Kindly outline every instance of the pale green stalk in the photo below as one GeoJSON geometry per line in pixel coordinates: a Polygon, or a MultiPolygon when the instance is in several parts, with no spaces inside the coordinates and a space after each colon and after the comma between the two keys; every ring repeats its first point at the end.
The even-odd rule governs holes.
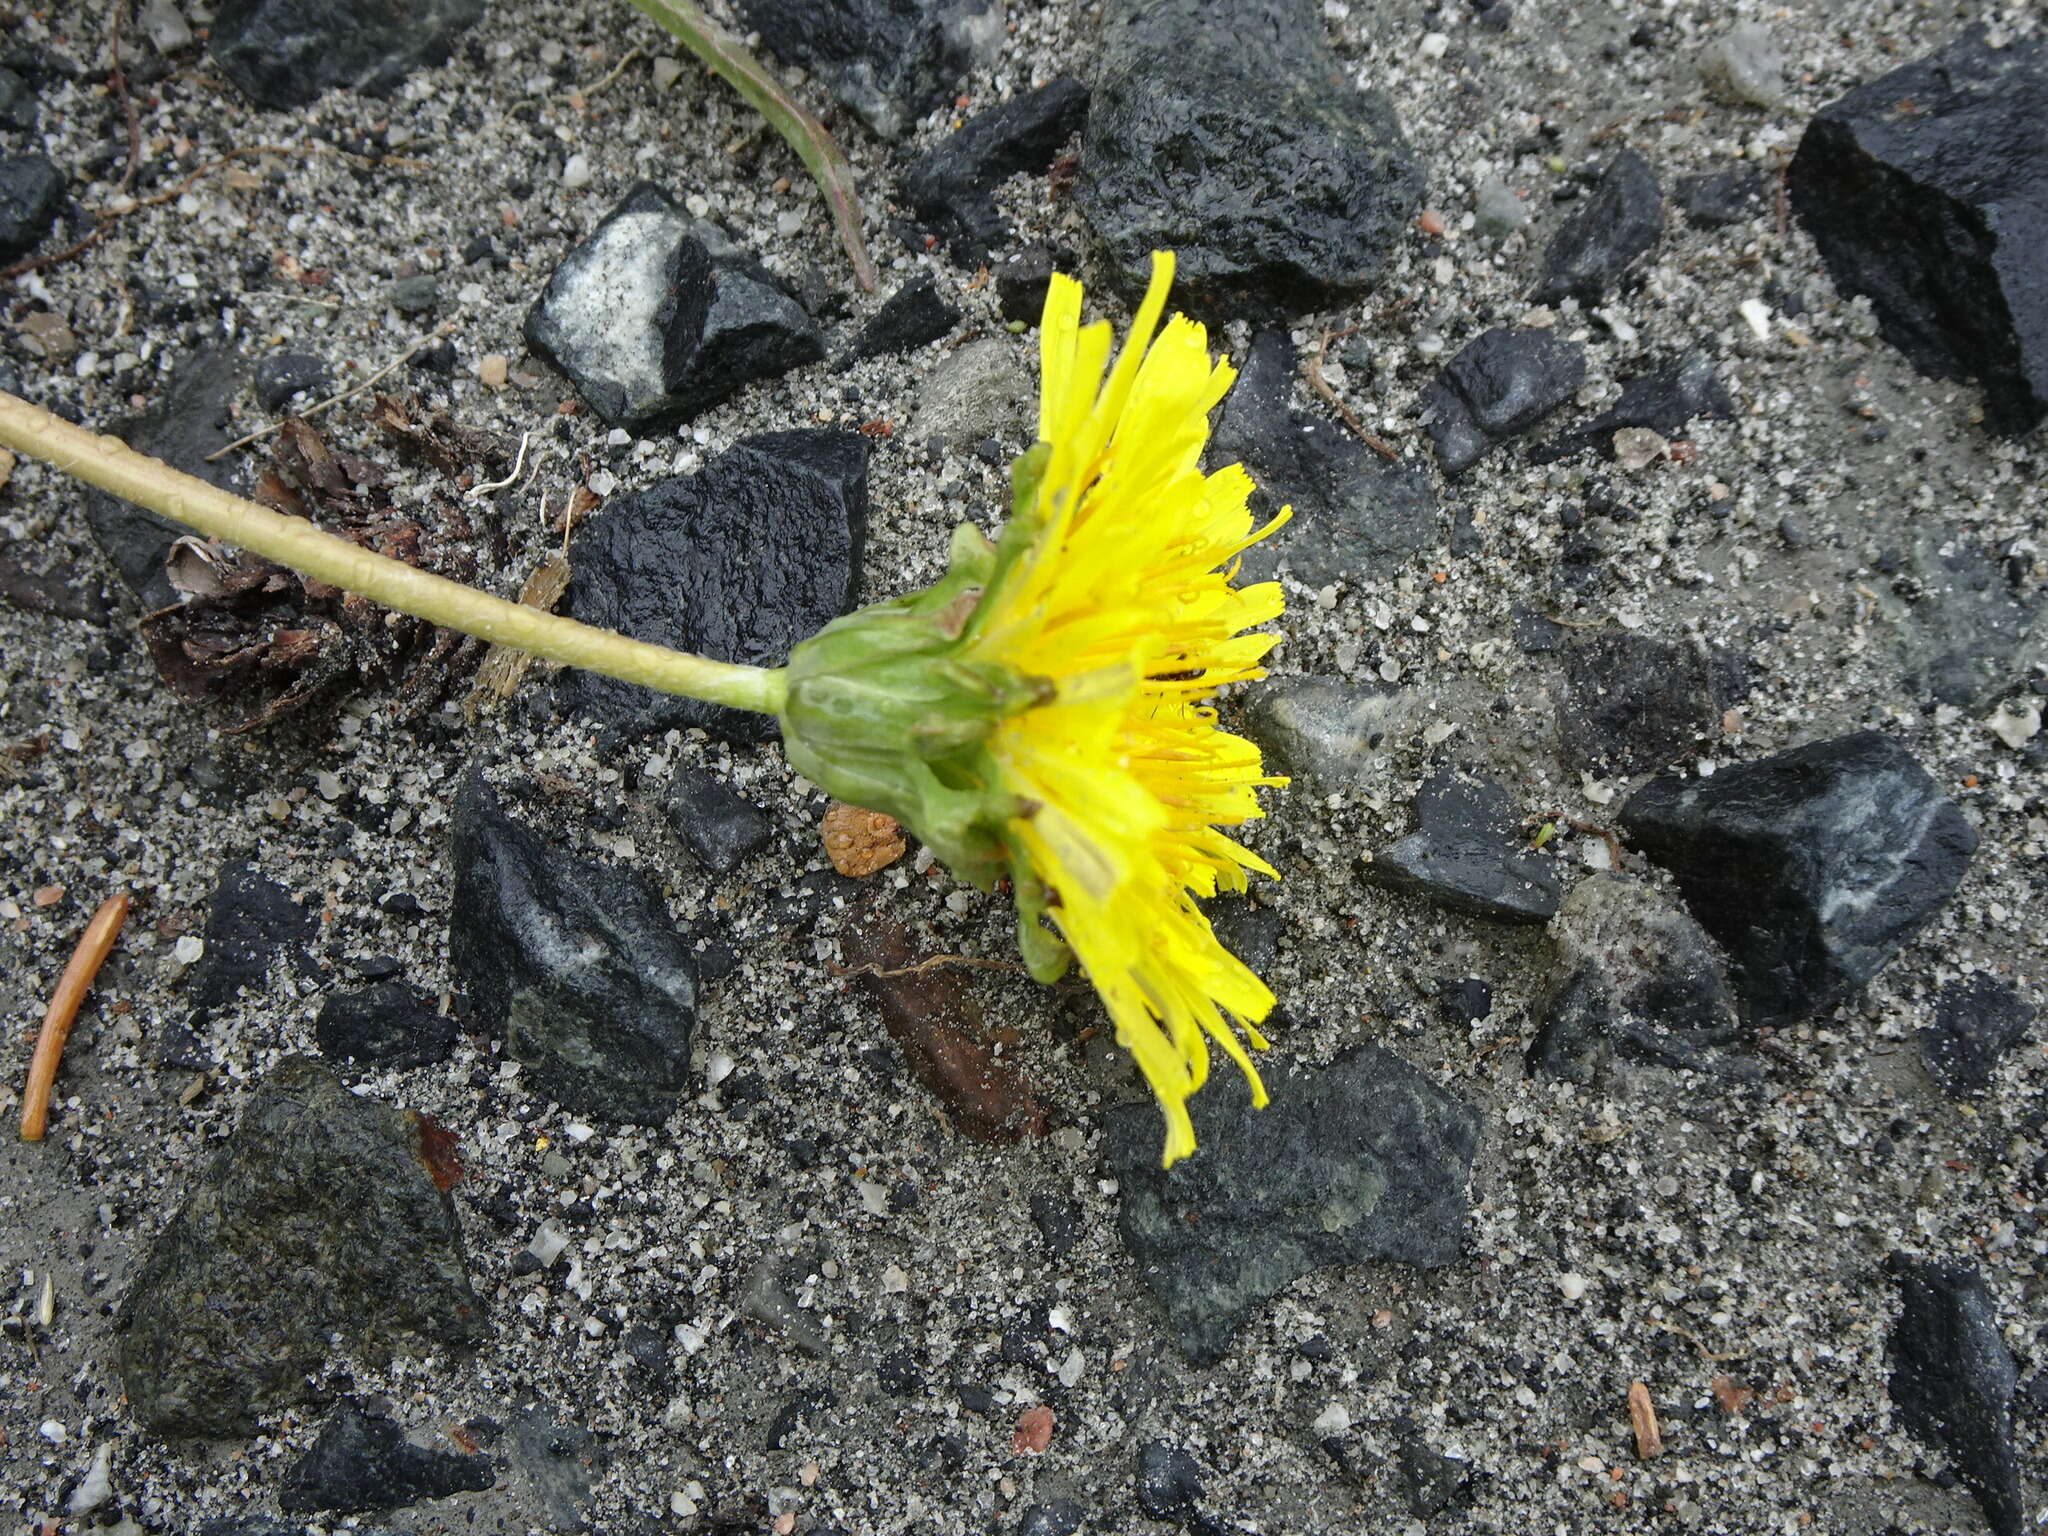
{"type": "Polygon", "coordinates": [[[722,662],[667,649],[502,599],[389,558],[227,492],[129,448],[115,437],[95,435],[17,397],[0,392],[0,445],[49,463],[59,470],[196,531],[262,555],[301,574],[443,627],[653,689],[757,712],[780,713],[787,690],[784,671],[722,662]]]}

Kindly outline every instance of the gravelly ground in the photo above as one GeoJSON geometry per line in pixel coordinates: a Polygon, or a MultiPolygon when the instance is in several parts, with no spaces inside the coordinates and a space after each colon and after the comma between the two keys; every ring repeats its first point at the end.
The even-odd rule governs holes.
{"type": "MultiPolygon", "coordinates": [[[[1485,1112],[1466,1262],[1435,1274],[1374,1265],[1319,1274],[1288,1289],[1213,1369],[1187,1368],[1121,1250],[1098,1162],[1098,1107],[1137,1096],[1122,1059],[1079,1035],[1094,1004],[983,971],[971,983],[1056,1112],[1047,1140],[1005,1151],[954,1141],[887,1059],[874,1007],[832,977],[834,919],[794,941],[749,918],[821,860],[815,794],[798,793],[775,753],[676,738],[601,760],[578,728],[520,713],[476,731],[448,712],[405,728],[373,697],[334,726],[229,738],[163,692],[130,630],[0,612],[0,738],[50,747],[0,773],[0,1008],[21,1040],[99,895],[126,886],[140,907],[71,1045],[52,1139],[0,1155],[0,1246],[18,1318],[53,1280],[56,1321],[0,1335],[0,1466],[12,1529],[33,1529],[110,1437],[121,1506],[149,1529],[183,1530],[211,1513],[273,1513],[277,1475],[309,1443],[318,1412],[279,1414],[251,1442],[164,1446],[133,1430],[110,1361],[108,1305],[267,1065],[310,1044],[321,984],[279,984],[210,1031],[211,1077],[157,1068],[151,1042],[183,1016],[174,938],[198,927],[217,866],[241,854],[320,908],[329,959],[395,952],[425,986],[446,983],[444,831],[452,779],[474,757],[547,775],[555,831],[662,879],[679,916],[732,910],[743,963],[706,1004],[698,1042],[770,1086],[744,1113],[708,1092],[655,1131],[602,1125],[584,1142],[467,1038],[447,1064],[362,1085],[455,1127],[471,1174],[457,1203],[498,1336],[474,1361],[334,1362],[332,1375],[426,1429],[525,1403],[592,1432],[596,1527],[688,1529],[671,1496],[870,1532],[1006,1530],[1032,1500],[1077,1497],[1108,1531],[1153,1532],[1130,1493],[1136,1444],[1169,1439],[1209,1467],[1206,1506],[1252,1532],[1422,1529],[1394,1466],[1398,1417],[1473,1469],[1476,1491],[1429,1530],[1978,1531],[1977,1506],[1890,1417],[1882,1344],[1897,1302],[1877,1263],[1896,1246],[1980,1263],[2024,1372],[2043,1365],[2042,1047],[2026,1044],[1974,1109],[1941,1098],[1911,1041],[1939,980],[1990,968],[2039,999],[2040,772],[1963,711],[1925,708],[1901,678],[1902,605],[1873,562],[1929,517],[1998,550],[2048,520],[2038,443],[1987,440],[1969,387],[1919,379],[1832,290],[1803,234],[1768,219],[1727,231],[1668,227],[1644,287],[1617,302],[1634,338],[1589,326],[1589,405],[1647,358],[1694,345],[1727,359],[1742,417],[1696,428],[1697,463],[1615,478],[1639,517],[1601,528],[1608,575],[1566,617],[1720,642],[1752,661],[1757,682],[1717,755],[1733,762],[1868,725],[1901,740],[1965,809],[1983,841],[1962,892],[1850,1008],[1782,1035],[1755,1090],[1651,1079],[1617,1099],[1525,1078],[1519,1045],[1556,974],[1549,942],[1363,888],[1357,854],[1404,830],[1433,724],[1534,811],[1606,814],[1555,757],[1555,672],[1510,642],[1511,608],[1547,605],[1577,471],[1492,459],[1446,494],[1481,524],[1483,547],[1295,599],[1276,671],[1401,675],[1424,701],[1370,794],[1282,797],[1254,841],[1286,877],[1261,895],[1287,919],[1274,985],[1300,1022],[1276,1049],[1315,1062],[1364,1039],[1386,1043],[1485,1112]],[[718,884],[692,873],[642,798],[675,763],[710,763],[781,819],[779,847],[718,884]],[[812,1256],[803,1296],[838,1341],[820,1361],[737,1315],[744,1278],[769,1253],[812,1256]],[[1033,1306],[1057,1309],[1083,1362],[1073,1384],[999,1359],[996,1340],[1033,1306]],[[510,1262],[548,1210],[585,1200],[572,1264],[515,1279],[510,1262]],[[1066,1259],[1048,1262],[1027,1208],[1034,1190],[1080,1200],[1087,1232],[1066,1259]],[[682,1325],[666,1390],[617,1369],[621,1334],[682,1325]],[[1501,1002],[1483,1025],[1452,1027],[1432,1001],[1439,977],[1485,976],[1501,1002]],[[1622,1402],[1640,1378],[1664,1413],[1669,1454],[1637,1463],[1622,1402]],[[1773,281],[1811,307],[1759,342],[1736,311],[1773,281]],[[875,1360],[921,1336],[925,1386],[885,1396],[875,1360]],[[1058,1421],[1046,1455],[1012,1452],[1015,1415],[1044,1400],[1058,1421]],[[766,1427],[794,1395],[836,1398],[772,1452],[766,1427]],[[919,1186],[914,1211],[873,1215],[859,1184],[919,1186]],[[822,1130],[830,1155],[801,1170],[785,1141],[822,1130]],[[506,1185],[523,1215],[508,1228],[476,1207],[506,1185]],[[996,1389],[992,1417],[959,1407],[957,1380],[996,1389]],[[1756,1392],[1741,1415],[1715,1407],[1717,1376],[1756,1392]],[[1352,1476],[1316,1443],[1343,1414],[1352,1476]],[[375,898],[410,889],[428,916],[391,918],[375,898]],[[948,1433],[965,1445],[956,1469],[929,1450],[948,1433]]],[[[335,93],[304,113],[258,112],[188,54],[143,89],[156,186],[239,145],[382,142],[417,168],[279,155],[130,218],[102,248],[1,295],[0,365],[90,422],[113,420],[202,340],[381,367],[415,337],[383,297],[406,269],[453,269],[471,236],[489,231],[511,264],[445,271],[441,316],[462,360],[452,381],[413,376],[466,424],[510,435],[549,427],[566,386],[522,352],[519,319],[558,256],[641,175],[700,196],[780,273],[847,279],[796,160],[694,71],[658,93],[644,56],[661,42],[627,6],[500,2],[456,61],[380,103],[335,93]],[[86,355],[53,376],[16,328],[30,300],[62,313],[86,355]],[[472,371],[485,354],[509,356],[514,382],[493,392],[472,371]],[[589,156],[590,186],[562,188],[568,154],[589,156]]],[[[1746,158],[1780,166],[1812,110],[1976,18],[2026,25],[2025,6],[1524,4],[1505,35],[1451,17],[1449,54],[1425,58],[1421,4],[1326,6],[1339,56],[1395,100],[1451,234],[1407,240],[1374,297],[1298,331],[1357,326],[1375,361],[1327,376],[1375,430],[1414,445],[1417,391],[1467,338],[1523,314],[1555,176],[1519,146],[1544,119],[1575,167],[1620,131],[1668,179],[1746,158]],[[1692,61],[1734,13],[1763,20],[1794,62],[1789,105],[1775,114],[1709,102],[1692,61]],[[1532,231],[1498,246],[1458,227],[1488,169],[1534,190],[1532,231]]],[[[526,494],[501,497],[510,587],[550,542],[538,499],[601,472],[629,490],[767,427],[909,418],[935,352],[754,387],[673,436],[615,447],[586,413],[526,494]]],[[[999,507],[996,474],[968,457],[935,465],[900,434],[877,444],[866,590],[877,596],[934,574],[950,522],[999,507]]],[[[43,137],[86,208],[120,171],[120,115],[93,78],[42,92],[43,137]]],[[[929,948],[1010,959],[1007,913],[905,863],[878,879],[929,948]]],[[[0,494],[0,530],[43,560],[100,576],[73,489],[27,465],[0,494]]],[[[975,108],[1090,60],[1086,7],[1016,7],[1012,51],[968,89],[975,108]]],[[[512,1476],[499,1489],[389,1516],[399,1530],[545,1528],[541,1493],[512,1476]]],[[[99,57],[98,6],[0,7],[0,25],[89,62],[99,57]]],[[[909,258],[878,228],[887,292],[918,267],[999,336],[991,295],[941,258],[909,258]]],[[[1007,205],[1024,230],[1086,245],[1071,205],[1021,180],[1007,205]]],[[[875,201],[901,157],[836,119],[875,201]]],[[[322,425],[333,441],[390,459],[347,407],[322,425]]],[[[2042,1421],[2020,1421],[2034,1504],[2044,1500],[2042,1421]]]]}

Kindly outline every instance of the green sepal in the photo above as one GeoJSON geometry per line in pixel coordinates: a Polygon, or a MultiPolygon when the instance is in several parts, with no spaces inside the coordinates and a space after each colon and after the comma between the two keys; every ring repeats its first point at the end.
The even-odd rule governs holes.
{"type": "Polygon", "coordinates": [[[1043,921],[1050,905],[1047,889],[1021,853],[1013,849],[1009,860],[1017,917],[1017,932],[1019,948],[1028,971],[1035,981],[1048,985],[1062,979],[1073,959],[1071,947],[1043,921]]]}

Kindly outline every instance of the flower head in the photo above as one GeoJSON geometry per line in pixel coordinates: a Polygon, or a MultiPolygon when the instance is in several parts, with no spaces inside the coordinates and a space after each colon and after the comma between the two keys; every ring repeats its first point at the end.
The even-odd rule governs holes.
{"type": "Polygon", "coordinates": [[[1209,412],[1227,393],[1235,370],[1209,356],[1204,328],[1180,315],[1160,326],[1174,262],[1162,252],[1125,344],[1112,361],[1108,323],[1081,325],[1081,286],[1062,275],[1051,280],[1042,321],[1039,444],[1014,468],[1012,517],[993,547],[969,527],[957,532],[948,576],[928,591],[850,615],[792,654],[784,728],[792,765],[844,798],[899,816],[962,876],[985,886],[1007,873],[1017,896],[1020,944],[1033,975],[1051,981],[1077,957],[1165,1112],[1167,1165],[1196,1146],[1186,1101],[1205,1082],[1212,1040],[1246,1072],[1257,1105],[1266,1097],[1245,1047],[1274,1003],[1270,990],[1217,939],[1197,899],[1245,887],[1248,872],[1275,872],[1222,831],[1260,816],[1257,788],[1285,781],[1265,774],[1255,745],[1220,729],[1208,698],[1223,685],[1263,676],[1259,664],[1278,636],[1247,632],[1283,611],[1278,584],[1232,585],[1240,553],[1286,517],[1256,528],[1246,505],[1253,483],[1240,466],[1202,473],[1209,412]]]}

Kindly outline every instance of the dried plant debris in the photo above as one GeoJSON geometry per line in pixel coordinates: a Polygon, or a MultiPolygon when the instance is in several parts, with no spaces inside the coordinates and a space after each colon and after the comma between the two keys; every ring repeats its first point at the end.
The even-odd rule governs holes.
{"type": "MultiPolygon", "coordinates": [[[[365,688],[397,687],[401,714],[417,715],[443,697],[481,650],[476,643],[305,577],[252,554],[185,537],[171,547],[165,571],[184,601],[146,615],[140,626],[159,675],[185,699],[219,705],[234,716],[229,733],[252,730],[316,706],[330,709],[365,688]]],[[[386,493],[392,477],[375,462],[332,451],[316,429],[301,417],[287,417],[271,443],[271,465],[258,476],[252,497],[274,510],[303,518],[375,552],[462,581],[477,576],[480,529],[461,500],[436,487],[410,511],[399,512],[386,493]]],[[[451,481],[503,453],[485,435],[454,426],[444,414],[421,418],[410,402],[380,396],[373,418],[388,434],[451,481]]]]}

